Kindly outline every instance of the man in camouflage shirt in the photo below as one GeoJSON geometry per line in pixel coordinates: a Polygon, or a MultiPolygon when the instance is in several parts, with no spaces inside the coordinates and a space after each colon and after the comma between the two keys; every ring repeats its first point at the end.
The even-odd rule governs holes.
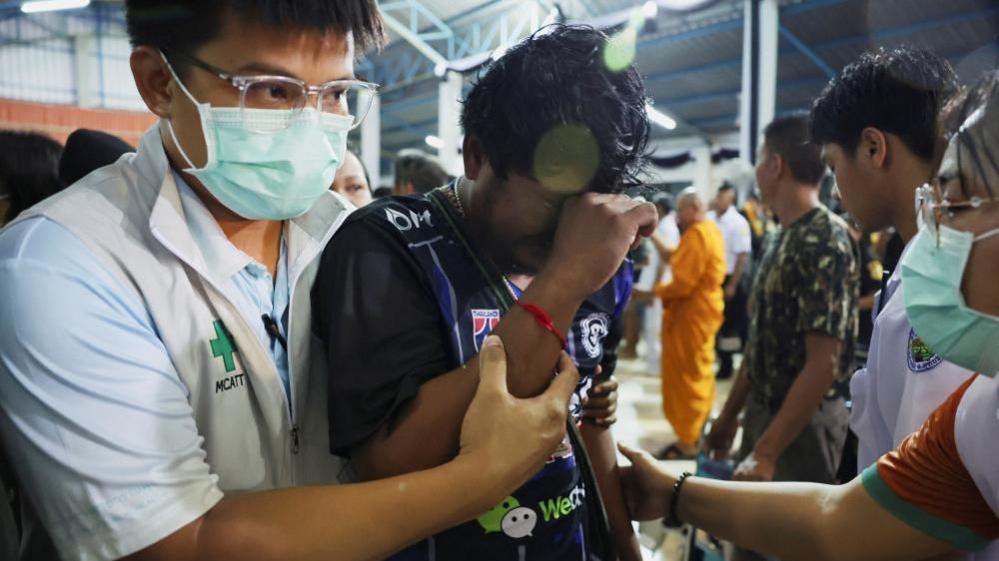
{"type": "Polygon", "coordinates": [[[818,146],[809,141],[808,120],[801,115],[776,119],[766,129],[755,172],[764,201],[775,211],[783,226],[769,238],[756,276],[750,302],[752,322],[743,366],[721,414],[708,437],[707,448],[715,454],[726,454],[732,445],[740,411],[746,408],[740,463],[736,469],[735,479],[834,482],[847,430],[846,388],[858,321],[859,271],[852,239],[845,222],[818,201],[818,184],[825,171],[818,146]]]}

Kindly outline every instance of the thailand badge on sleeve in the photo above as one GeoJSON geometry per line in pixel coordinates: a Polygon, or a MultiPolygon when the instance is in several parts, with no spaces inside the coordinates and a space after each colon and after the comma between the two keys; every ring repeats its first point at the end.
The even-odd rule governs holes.
{"type": "Polygon", "coordinates": [[[500,313],[498,309],[472,309],[471,314],[473,322],[473,332],[476,350],[480,350],[485,339],[500,321],[500,313]]]}

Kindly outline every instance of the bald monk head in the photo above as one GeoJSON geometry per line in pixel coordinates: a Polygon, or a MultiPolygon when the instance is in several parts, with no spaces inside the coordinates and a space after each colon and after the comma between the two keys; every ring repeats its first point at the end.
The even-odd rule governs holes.
{"type": "Polygon", "coordinates": [[[682,191],[677,198],[676,203],[676,210],[677,224],[682,231],[706,218],[707,204],[703,197],[692,187],[682,191]]]}

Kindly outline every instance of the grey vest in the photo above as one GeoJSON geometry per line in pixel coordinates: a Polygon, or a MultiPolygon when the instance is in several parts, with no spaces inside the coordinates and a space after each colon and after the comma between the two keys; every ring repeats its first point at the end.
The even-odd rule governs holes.
{"type": "Polygon", "coordinates": [[[202,253],[189,232],[176,184],[170,171],[157,125],[145,133],[137,154],[128,154],[112,165],[97,170],[63,192],[26,212],[21,218],[42,215],[62,225],[78,237],[123,287],[144,303],[187,390],[211,471],[219,476],[219,488],[229,493],[336,482],[342,464],[329,453],[325,362],[311,332],[310,294],[322,249],[349,213],[347,205],[331,193],[305,215],[287,222],[285,227],[291,295],[287,333],[292,402],[290,407],[270,352],[263,346],[220,283],[210,277],[202,253]]]}

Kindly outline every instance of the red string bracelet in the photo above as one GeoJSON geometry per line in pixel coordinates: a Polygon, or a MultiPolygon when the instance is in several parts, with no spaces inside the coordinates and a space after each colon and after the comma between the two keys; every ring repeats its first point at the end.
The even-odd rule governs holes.
{"type": "Polygon", "coordinates": [[[554,335],[558,340],[562,349],[566,349],[566,340],[555,325],[551,317],[541,308],[533,304],[517,301],[516,304],[533,316],[540,326],[554,335]]]}

